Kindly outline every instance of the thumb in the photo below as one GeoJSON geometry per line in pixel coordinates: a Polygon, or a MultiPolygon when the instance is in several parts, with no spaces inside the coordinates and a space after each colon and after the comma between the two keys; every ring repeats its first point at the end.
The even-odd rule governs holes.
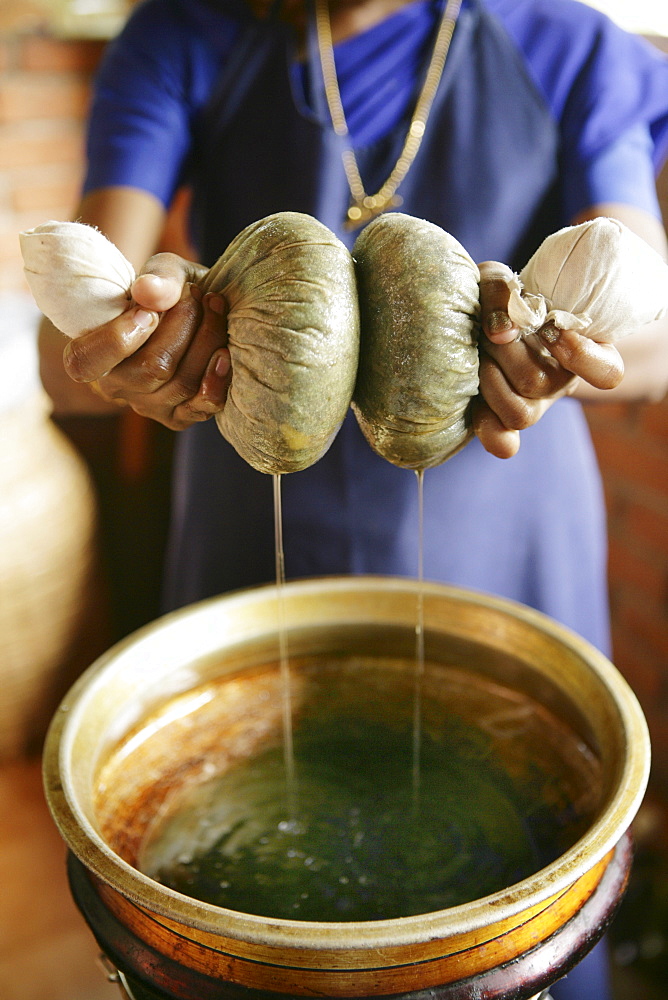
{"type": "Polygon", "coordinates": [[[481,314],[480,318],[483,331],[489,340],[496,344],[505,344],[516,340],[519,330],[511,321],[507,311],[508,307],[509,293],[508,282],[513,276],[512,270],[505,264],[494,261],[487,261],[479,264],[480,278],[480,296],[481,314]]]}
{"type": "Polygon", "coordinates": [[[207,268],[170,253],[159,253],[150,258],[143,267],[131,287],[131,292],[135,302],[146,309],[163,312],[173,307],[181,298],[184,286],[188,283],[197,283],[207,272],[207,268]]]}

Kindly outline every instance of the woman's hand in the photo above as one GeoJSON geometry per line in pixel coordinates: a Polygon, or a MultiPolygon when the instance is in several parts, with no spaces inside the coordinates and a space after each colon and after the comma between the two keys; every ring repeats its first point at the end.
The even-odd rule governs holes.
{"type": "Polygon", "coordinates": [[[173,254],[158,254],[148,261],[132,286],[133,304],[115,320],[66,344],[64,362],[67,373],[76,382],[89,383],[103,399],[129,405],[139,414],[156,420],[175,431],[210,417],[224,407],[231,375],[226,328],[226,306],[223,297],[213,294],[203,295],[195,283],[206,270],[173,254]]]}
{"type": "Polygon", "coordinates": [[[520,431],[536,423],[554,401],[575,391],[581,380],[598,389],[612,389],[620,383],[624,373],[624,366],[619,352],[611,344],[602,344],[572,331],[561,331],[548,323],[535,335],[546,353],[541,353],[528,340],[518,339],[519,330],[511,322],[507,314],[508,292],[505,280],[512,272],[504,265],[493,261],[480,264],[481,334],[480,343],[480,393],[473,402],[472,415],[473,430],[487,451],[499,458],[511,458],[520,447],[520,431]]]}

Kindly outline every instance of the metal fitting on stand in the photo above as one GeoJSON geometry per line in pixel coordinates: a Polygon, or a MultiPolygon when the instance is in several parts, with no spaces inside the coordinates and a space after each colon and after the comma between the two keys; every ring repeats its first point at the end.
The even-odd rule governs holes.
{"type": "Polygon", "coordinates": [[[122,972],[113,964],[106,954],[100,952],[98,962],[108,982],[118,984],[121,995],[124,1000],[137,1000],[131,992],[126,979],[122,972]]]}

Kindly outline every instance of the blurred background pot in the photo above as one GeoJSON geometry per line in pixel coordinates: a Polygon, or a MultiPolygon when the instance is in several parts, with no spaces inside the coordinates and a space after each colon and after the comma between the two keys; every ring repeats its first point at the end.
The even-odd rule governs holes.
{"type": "MultiPolygon", "coordinates": [[[[254,687],[267,683],[266,664],[277,660],[278,602],[273,586],[237,593],[186,608],[149,625],[102,656],[75,685],[53,719],[45,751],[45,786],[51,811],[71,852],[70,875],[74,896],[104,951],[141,998],[356,997],[529,998],[552,984],[585,954],[603,932],[621,897],[630,865],[628,828],[641,802],[650,766],[646,724],[633,693],[614,667],[587,643],[538,613],[506,601],[430,583],[423,590],[426,653],[438,698],[439,674],[454,665],[476,687],[501,685],[533,700],[545,714],[573,732],[599,762],[595,810],[584,833],[556,859],[527,878],[490,895],[448,909],[393,919],[340,923],[278,919],[225,909],[184,896],[142,874],[136,865],[145,833],[177,784],[199,780],[207,769],[252,752],[261,732],[280,726],[280,697],[253,697],[254,687]]],[[[290,583],[283,602],[293,682],[293,704],[299,701],[303,678],[299,663],[350,655],[364,661],[414,658],[418,583],[396,578],[351,577],[290,583]]]]}
{"type": "Polygon", "coordinates": [[[97,562],[97,519],[95,494],[84,461],[50,419],[50,404],[38,381],[36,349],[36,314],[26,311],[21,296],[3,298],[0,331],[0,687],[0,759],[7,760],[39,748],[56,706],[77,675],[104,646],[103,618],[104,612],[97,562]]]}

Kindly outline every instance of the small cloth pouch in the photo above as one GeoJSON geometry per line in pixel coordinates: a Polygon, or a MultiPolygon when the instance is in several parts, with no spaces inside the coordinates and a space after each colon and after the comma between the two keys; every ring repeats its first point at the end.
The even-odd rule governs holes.
{"type": "Polygon", "coordinates": [[[75,338],[114,319],[129,306],[131,297],[130,289],[135,279],[134,269],[117,247],[95,228],[78,223],[51,221],[19,235],[26,278],[37,305],[57,329],[71,338],[75,338]]]}
{"type": "Polygon", "coordinates": [[[599,342],[613,343],[652,321],[659,319],[668,312],[668,266],[659,254],[640,237],[616,219],[601,217],[576,226],[565,228],[547,237],[520,273],[508,281],[510,293],[508,314],[524,335],[532,334],[549,322],[561,329],[574,330],[599,342]]]}

